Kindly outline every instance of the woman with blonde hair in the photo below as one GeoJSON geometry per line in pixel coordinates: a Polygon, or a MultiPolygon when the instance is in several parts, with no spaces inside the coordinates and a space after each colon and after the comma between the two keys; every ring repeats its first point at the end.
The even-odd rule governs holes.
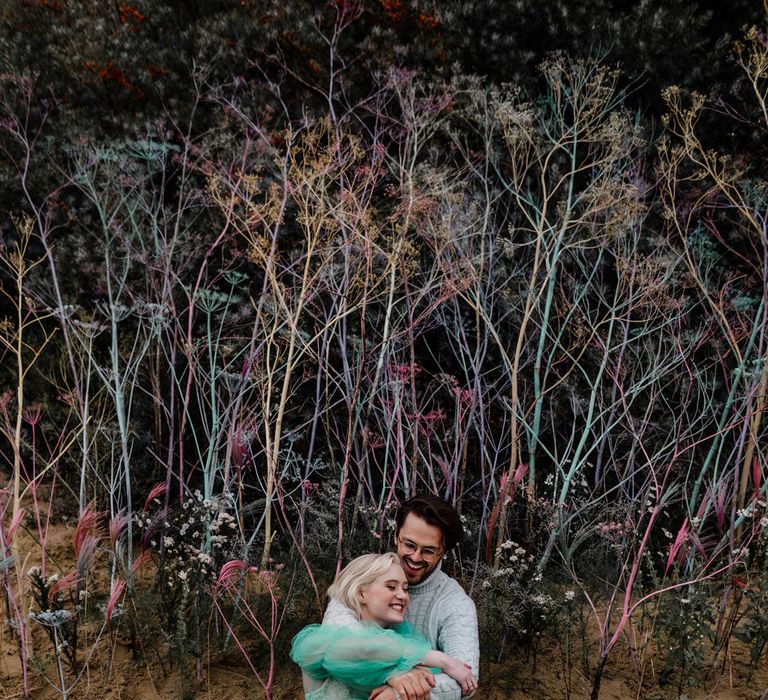
{"type": "Polygon", "coordinates": [[[470,667],[463,662],[431,648],[426,640],[403,620],[409,599],[407,581],[397,554],[389,553],[384,555],[370,554],[353,559],[338,575],[328,591],[333,615],[326,615],[322,625],[309,625],[296,635],[292,643],[291,658],[303,669],[305,700],[366,700],[372,690],[385,684],[389,678],[421,665],[441,670],[456,680],[466,695],[477,687],[470,667]]]}

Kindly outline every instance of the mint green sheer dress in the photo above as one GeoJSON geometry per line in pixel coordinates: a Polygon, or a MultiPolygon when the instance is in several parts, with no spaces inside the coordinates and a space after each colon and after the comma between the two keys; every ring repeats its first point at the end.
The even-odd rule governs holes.
{"type": "Polygon", "coordinates": [[[403,623],[391,629],[383,628],[373,622],[360,622],[353,625],[308,625],[294,637],[290,657],[301,667],[305,677],[311,679],[313,687],[305,692],[305,700],[366,700],[373,689],[384,684],[391,676],[401,674],[420,664],[431,648],[428,642],[407,623],[403,623]]]}

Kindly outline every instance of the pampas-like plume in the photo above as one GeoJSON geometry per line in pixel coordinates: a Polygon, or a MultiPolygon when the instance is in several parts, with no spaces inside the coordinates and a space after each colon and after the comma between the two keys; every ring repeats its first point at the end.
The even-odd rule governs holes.
{"type": "Polygon", "coordinates": [[[242,560],[232,560],[224,564],[221,569],[216,584],[217,587],[228,588],[237,582],[241,580],[242,575],[249,572],[258,573],[258,567],[251,566],[242,560]]]}
{"type": "Polygon", "coordinates": [[[110,543],[113,551],[115,550],[116,544],[118,539],[127,526],[128,518],[124,509],[118,512],[110,519],[109,526],[109,531],[110,543]]]}
{"type": "Polygon", "coordinates": [[[57,579],[49,589],[48,594],[49,605],[51,605],[57,593],[76,587],[80,579],[78,570],[74,570],[64,576],[57,579]]]}
{"type": "Polygon", "coordinates": [[[81,552],[86,541],[91,538],[98,542],[101,536],[98,523],[100,514],[94,510],[92,504],[89,504],[80,515],[73,540],[76,556],[79,560],[81,556],[81,552]]]}
{"type": "Polygon", "coordinates": [[[157,498],[165,493],[167,489],[165,483],[158,483],[152,488],[147,497],[144,504],[143,511],[145,514],[148,511],[154,499],[157,498]]]}
{"type": "Polygon", "coordinates": [[[109,622],[119,599],[125,590],[126,584],[124,580],[115,579],[112,583],[112,588],[110,596],[108,600],[105,612],[107,622],[109,622]]]}

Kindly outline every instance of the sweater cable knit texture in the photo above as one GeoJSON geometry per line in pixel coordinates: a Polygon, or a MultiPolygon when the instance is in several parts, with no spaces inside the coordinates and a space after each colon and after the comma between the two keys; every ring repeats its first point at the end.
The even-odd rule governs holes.
{"type": "MultiPolygon", "coordinates": [[[[475,678],[479,678],[479,643],[476,611],[474,603],[455,580],[451,578],[438,568],[423,583],[409,586],[410,602],[406,612],[406,620],[412,623],[417,630],[423,634],[434,648],[470,664],[475,678]]],[[[435,675],[436,686],[430,693],[431,700],[459,700],[461,696],[460,686],[454,680],[445,674],[435,675]]]]}

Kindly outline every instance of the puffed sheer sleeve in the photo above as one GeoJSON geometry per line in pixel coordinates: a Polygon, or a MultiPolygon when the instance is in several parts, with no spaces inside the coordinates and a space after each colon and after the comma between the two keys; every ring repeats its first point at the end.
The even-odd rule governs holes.
{"type": "Polygon", "coordinates": [[[335,679],[350,686],[370,690],[384,684],[392,676],[406,671],[421,663],[430,649],[428,642],[405,623],[396,629],[384,629],[375,624],[359,623],[355,625],[344,626],[324,624],[307,626],[293,639],[291,657],[302,669],[305,674],[316,680],[335,679]]]}

